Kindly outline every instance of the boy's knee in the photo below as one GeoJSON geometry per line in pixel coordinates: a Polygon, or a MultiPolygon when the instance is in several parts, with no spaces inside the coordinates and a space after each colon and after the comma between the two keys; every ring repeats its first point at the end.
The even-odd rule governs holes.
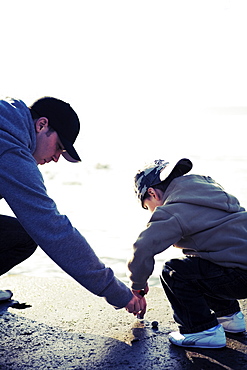
{"type": "Polygon", "coordinates": [[[168,261],[164,264],[163,269],[163,271],[170,274],[171,271],[175,271],[179,270],[179,266],[181,261],[178,259],[172,259],[168,261]]]}
{"type": "Polygon", "coordinates": [[[162,275],[165,281],[167,281],[171,279],[178,279],[178,280],[186,278],[190,271],[190,263],[189,265],[186,257],[184,258],[177,258],[167,261],[163,267],[162,275]]]}
{"type": "Polygon", "coordinates": [[[173,259],[168,261],[164,264],[162,272],[162,276],[165,281],[166,281],[171,278],[174,271],[173,264],[173,259]]]}

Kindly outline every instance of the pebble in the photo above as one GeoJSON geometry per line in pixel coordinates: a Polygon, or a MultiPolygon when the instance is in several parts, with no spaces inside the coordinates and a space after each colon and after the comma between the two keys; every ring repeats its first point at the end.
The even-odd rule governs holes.
{"type": "Polygon", "coordinates": [[[158,321],[153,321],[152,323],[152,327],[155,328],[159,327],[158,326],[158,321]]]}

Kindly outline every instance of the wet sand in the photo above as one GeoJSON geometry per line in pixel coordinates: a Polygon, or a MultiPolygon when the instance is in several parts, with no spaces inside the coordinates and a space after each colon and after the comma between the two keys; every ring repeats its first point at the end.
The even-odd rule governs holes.
{"type": "MultiPolygon", "coordinates": [[[[197,349],[191,350],[174,346],[168,340],[168,333],[177,328],[172,316],[172,312],[161,288],[151,288],[147,297],[148,305],[148,310],[144,320],[140,321],[123,310],[116,310],[106,303],[104,299],[94,296],[71,279],[30,277],[18,275],[14,275],[1,278],[1,289],[10,289],[14,293],[12,301],[0,305],[0,334],[1,338],[0,355],[0,368],[5,370],[28,369],[123,369],[174,369],[178,370],[191,369],[247,369],[247,334],[227,334],[227,346],[222,349],[197,349]],[[11,307],[13,300],[17,300],[21,303],[25,303],[32,307],[19,309],[11,307]],[[151,323],[155,320],[159,322],[158,328],[153,329],[151,323]]],[[[247,318],[247,300],[241,300],[242,310],[247,318]]]]}

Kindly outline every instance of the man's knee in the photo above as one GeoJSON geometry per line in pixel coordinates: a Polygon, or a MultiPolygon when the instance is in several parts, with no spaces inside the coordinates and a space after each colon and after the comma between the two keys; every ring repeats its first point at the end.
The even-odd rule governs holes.
{"type": "Polygon", "coordinates": [[[33,241],[34,240],[30,238],[30,239],[27,243],[25,248],[27,251],[30,257],[33,253],[34,253],[37,248],[37,244],[33,241]]]}

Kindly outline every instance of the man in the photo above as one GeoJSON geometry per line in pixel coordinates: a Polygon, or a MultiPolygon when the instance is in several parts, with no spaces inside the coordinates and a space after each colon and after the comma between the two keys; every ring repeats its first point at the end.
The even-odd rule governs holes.
{"type": "Polygon", "coordinates": [[[153,270],[154,264],[154,256],[166,249],[171,245],[182,249],[186,257],[171,260],[166,262],[162,272],[161,282],[174,313],[174,318],[179,327],[179,332],[170,333],[169,339],[173,344],[184,347],[201,348],[220,348],[226,345],[225,332],[238,333],[245,331],[246,326],[244,316],[240,309],[238,300],[247,298],[247,213],[234,196],[227,193],[222,187],[209,177],[191,174],[184,176],[192,169],[192,162],[187,159],[182,159],[173,166],[163,160],[158,160],[137,173],[135,180],[135,191],[143,207],[153,213],[147,227],[140,235],[135,243],[133,256],[129,263],[131,275],[133,293],[138,296],[140,290],[148,291],[147,281],[153,270]]]}
{"type": "MultiPolygon", "coordinates": [[[[118,308],[124,307],[131,313],[145,312],[145,300],[135,297],[128,288],[114,276],[113,271],[105,266],[97,257],[85,239],[71,224],[68,218],[58,212],[56,205],[52,199],[48,197],[42,176],[37,166],[53,161],[57,162],[62,154],[68,161],[79,162],[80,158],[73,146],[80,129],[79,119],[70,105],[58,99],[50,97],[45,97],[38,100],[29,108],[20,100],[7,99],[0,101],[0,197],[4,198],[16,216],[16,218],[0,215],[0,275],[4,274],[13,267],[27,258],[33,253],[38,245],[46,252],[49,257],[78,282],[91,292],[106,299],[108,303],[118,308]]],[[[12,294],[10,291],[1,291],[0,300],[10,298],[12,294]]]]}

